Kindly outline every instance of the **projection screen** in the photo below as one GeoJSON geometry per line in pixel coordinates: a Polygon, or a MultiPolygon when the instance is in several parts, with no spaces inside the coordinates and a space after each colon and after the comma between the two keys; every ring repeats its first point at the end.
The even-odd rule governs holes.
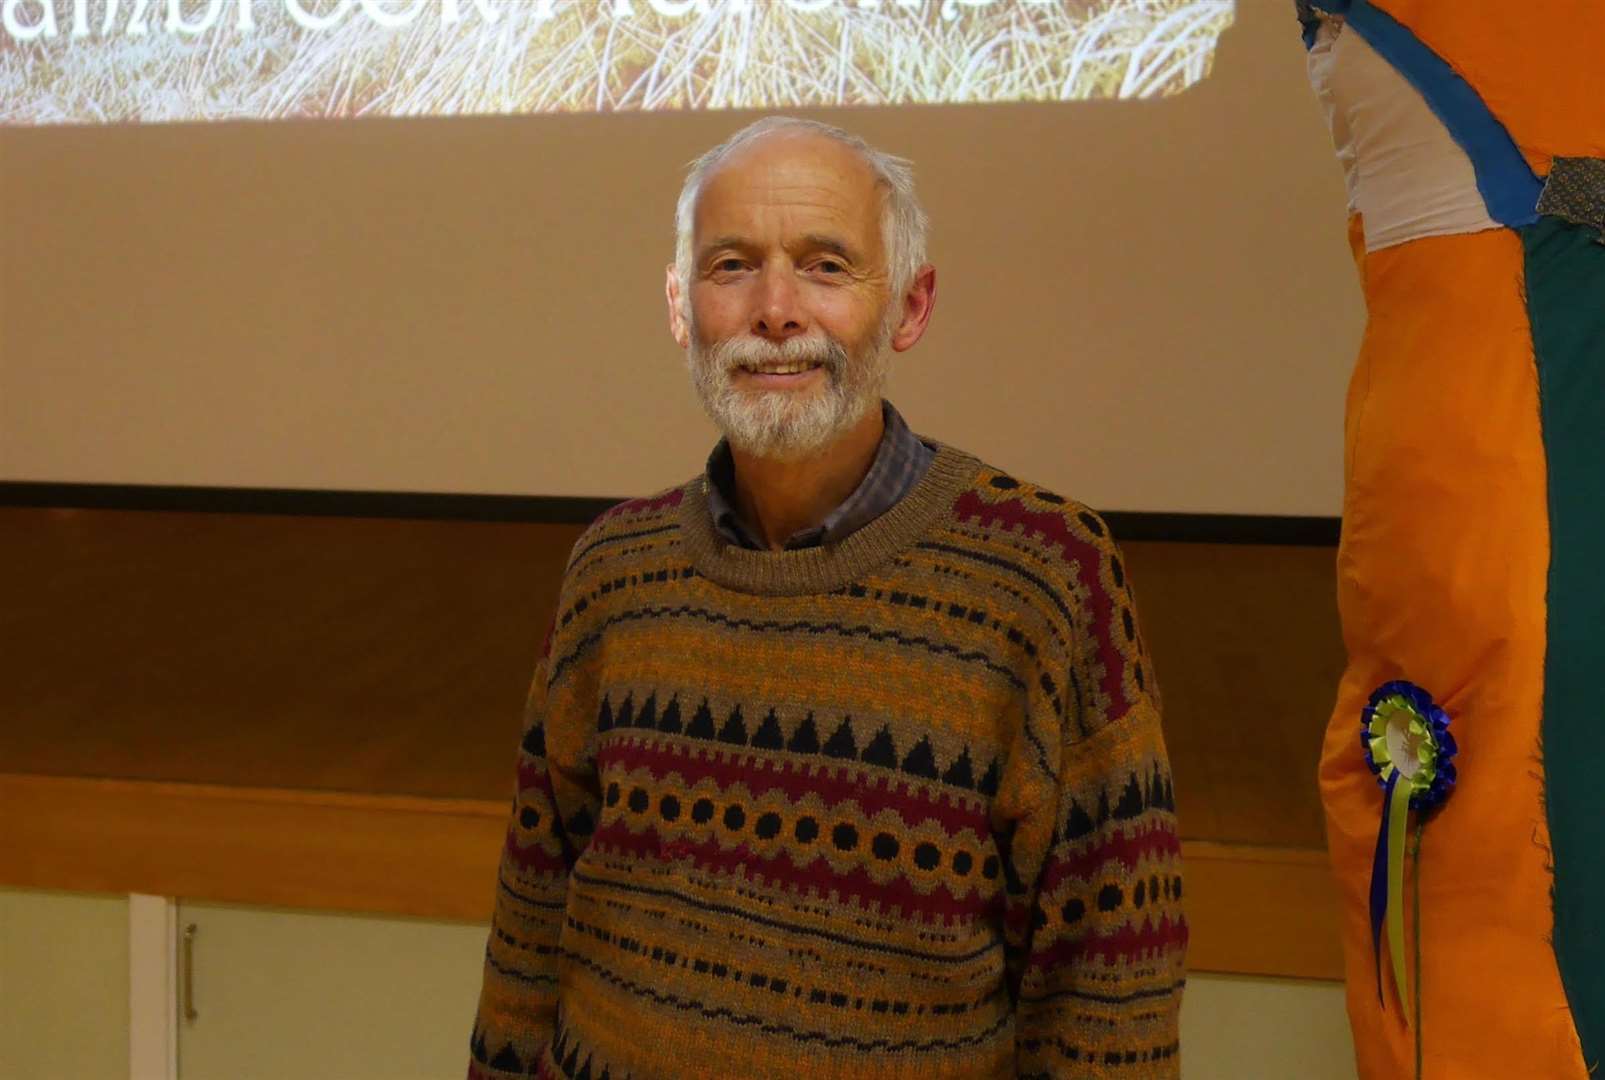
{"type": "Polygon", "coordinates": [[[1232,19],[1231,0],[1164,0],[1110,3],[1105,0],[0,0],[0,121],[13,124],[376,116],[404,116],[730,108],[754,109],[1141,98],[1180,92],[1207,74],[1217,37],[1232,19]]]}
{"type": "Polygon", "coordinates": [[[1106,510],[1335,515],[1341,502],[1341,406],[1364,316],[1345,242],[1342,188],[1286,3],[1210,0],[0,0],[0,481],[627,497],[681,482],[700,467],[714,439],[666,327],[662,274],[673,252],[673,203],[688,160],[758,116],[781,111],[837,123],[915,162],[939,284],[935,319],[917,348],[894,358],[889,395],[916,430],[1106,510]]]}

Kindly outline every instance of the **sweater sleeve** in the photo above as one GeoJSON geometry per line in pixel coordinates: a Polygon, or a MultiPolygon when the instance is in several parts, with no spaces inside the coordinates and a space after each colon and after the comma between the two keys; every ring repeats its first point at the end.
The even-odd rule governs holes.
{"type": "Polygon", "coordinates": [[[1053,778],[1043,778],[1015,830],[1006,912],[1017,992],[1017,1072],[1023,1078],[1173,1078],[1179,1075],[1178,1026],[1188,928],[1182,909],[1182,874],[1172,786],[1151,667],[1136,627],[1134,601],[1117,551],[1104,530],[1091,536],[1101,566],[1083,569],[1082,602],[1067,682],[1056,703],[1038,694],[1032,706],[1052,717],[1041,727],[1059,734],[1053,778]]]}
{"type": "Polygon", "coordinates": [[[493,916],[486,950],[481,993],[470,1043],[469,1080],[494,1080],[537,1072],[536,1064],[552,1038],[557,1018],[559,938],[563,924],[570,873],[592,829],[600,804],[593,771],[564,750],[566,746],[584,746],[584,730],[562,694],[553,694],[549,682],[552,665],[552,640],[550,634],[532,679],[517,760],[516,790],[500,862],[493,916]]]}

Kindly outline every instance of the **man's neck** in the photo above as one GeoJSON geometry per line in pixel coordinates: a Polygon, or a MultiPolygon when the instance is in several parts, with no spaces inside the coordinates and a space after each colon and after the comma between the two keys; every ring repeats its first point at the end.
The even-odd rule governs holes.
{"type": "Polygon", "coordinates": [[[814,456],[796,461],[779,461],[753,456],[732,445],[736,510],[756,540],[771,551],[783,550],[787,540],[798,532],[818,525],[856,490],[871,467],[884,432],[883,408],[876,406],[840,438],[814,456]]]}

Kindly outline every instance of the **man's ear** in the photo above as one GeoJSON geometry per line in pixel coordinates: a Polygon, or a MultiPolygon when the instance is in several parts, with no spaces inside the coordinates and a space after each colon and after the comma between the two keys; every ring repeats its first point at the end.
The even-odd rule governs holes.
{"type": "Polygon", "coordinates": [[[890,343],[894,351],[902,352],[914,346],[922,337],[930,320],[936,297],[936,271],[933,265],[926,264],[918,270],[904,295],[896,301],[902,305],[902,315],[890,343]]]}
{"type": "Polygon", "coordinates": [[[682,288],[675,264],[667,266],[665,292],[668,308],[670,333],[682,350],[690,345],[690,329],[686,319],[683,304],[682,288]]]}

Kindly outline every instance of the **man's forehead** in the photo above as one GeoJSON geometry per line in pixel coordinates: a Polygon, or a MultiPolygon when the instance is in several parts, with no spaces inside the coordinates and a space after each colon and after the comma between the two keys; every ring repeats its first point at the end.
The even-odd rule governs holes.
{"type": "Polygon", "coordinates": [[[855,227],[877,223],[882,198],[874,171],[856,150],[835,140],[812,134],[777,133],[741,148],[716,167],[704,181],[697,206],[698,232],[712,218],[742,216],[770,209],[799,211],[855,227]]]}

